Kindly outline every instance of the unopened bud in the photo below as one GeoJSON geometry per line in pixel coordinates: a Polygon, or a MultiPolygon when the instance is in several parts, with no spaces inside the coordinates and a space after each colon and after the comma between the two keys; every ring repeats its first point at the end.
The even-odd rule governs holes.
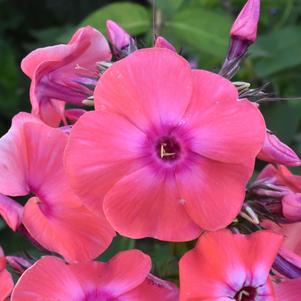
{"type": "Polygon", "coordinates": [[[301,161],[295,152],[289,147],[285,144],[279,140],[277,136],[271,133],[267,132],[266,135],[264,143],[262,149],[258,155],[258,159],[268,162],[278,164],[282,164],[288,166],[299,166],[301,165],[301,161]]]}
{"type": "Polygon", "coordinates": [[[231,29],[230,36],[231,37],[230,44],[227,56],[223,65],[220,71],[221,75],[227,78],[232,78],[239,69],[240,62],[243,57],[246,53],[250,45],[255,42],[257,35],[257,27],[259,19],[260,13],[260,0],[248,0],[235,21],[231,29]]]}
{"type": "Polygon", "coordinates": [[[106,24],[109,40],[112,46],[112,50],[117,59],[121,59],[121,58],[125,57],[136,50],[137,50],[137,47],[134,39],[119,25],[115,22],[111,20],[107,20],[106,24]]]}

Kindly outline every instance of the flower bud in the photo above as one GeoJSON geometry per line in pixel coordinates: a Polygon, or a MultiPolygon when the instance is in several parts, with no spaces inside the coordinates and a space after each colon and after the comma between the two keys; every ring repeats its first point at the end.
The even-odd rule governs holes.
{"type": "Polygon", "coordinates": [[[177,52],[174,46],[167,40],[164,37],[160,36],[156,39],[154,47],[163,48],[169,49],[175,52],[177,52]]]}
{"type": "Polygon", "coordinates": [[[260,13],[260,0],[248,0],[235,21],[231,29],[230,34],[231,39],[230,41],[230,45],[227,56],[223,65],[220,71],[221,75],[227,78],[232,78],[238,70],[240,62],[243,57],[246,53],[250,45],[255,42],[257,35],[257,27],[259,19],[260,13]]]}
{"type": "Polygon", "coordinates": [[[15,271],[21,274],[28,268],[31,266],[31,263],[25,259],[21,257],[17,256],[6,256],[7,263],[11,266],[14,270],[15,271]]]}
{"type": "Polygon", "coordinates": [[[297,166],[301,165],[301,161],[294,151],[289,147],[285,144],[280,141],[277,136],[271,133],[267,132],[263,147],[259,154],[257,155],[258,159],[272,163],[279,164],[281,164],[289,166],[297,166]]]}
{"type": "Polygon", "coordinates": [[[115,22],[111,20],[107,20],[106,24],[109,40],[112,46],[112,50],[117,59],[120,59],[127,56],[128,55],[132,52],[133,52],[138,49],[137,48],[135,41],[122,27],[115,22]]]}

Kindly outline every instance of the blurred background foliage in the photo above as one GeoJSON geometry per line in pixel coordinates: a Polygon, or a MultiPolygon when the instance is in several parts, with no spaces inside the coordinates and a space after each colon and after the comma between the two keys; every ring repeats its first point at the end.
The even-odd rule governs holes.
{"type": "MultiPolygon", "coordinates": [[[[153,37],[153,9],[150,1],[68,0],[0,0],[0,134],[4,134],[9,127],[12,116],[21,110],[30,111],[29,98],[29,81],[20,70],[20,61],[27,53],[38,47],[67,42],[76,28],[89,24],[105,33],[105,20],[109,18],[120,23],[128,31],[135,36],[140,47],[152,46],[153,37]]],[[[248,57],[244,60],[241,70],[234,79],[248,81],[256,88],[270,82],[268,90],[277,96],[286,97],[301,96],[301,0],[263,0],[258,41],[251,47],[248,57]]],[[[157,0],[156,16],[157,21],[156,32],[164,36],[176,46],[177,50],[198,67],[214,71],[218,71],[226,54],[230,27],[245,2],[244,0],[157,0]]],[[[176,261],[190,244],[169,244],[147,240],[135,241],[125,238],[117,237],[111,247],[102,257],[106,260],[119,250],[137,247],[152,255],[155,271],[162,276],[172,279],[176,277],[176,261]]],[[[262,107],[268,127],[300,154],[301,148],[300,122],[301,118],[301,101],[292,100],[267,104],[262,107]]],[[[0,220],[0,243],[8,254],[27,252],[32,256],[37,256],[38,251],[19,235],[13,235],[0,220]]]]}

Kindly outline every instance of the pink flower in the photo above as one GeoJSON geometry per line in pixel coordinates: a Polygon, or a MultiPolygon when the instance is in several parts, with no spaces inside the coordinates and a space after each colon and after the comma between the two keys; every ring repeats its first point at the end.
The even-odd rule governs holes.
{"type": "Polygon", "coordinates": [[[262,170],[262,171],[258,176],[251,189],[253,193],[259,196],[259,197],[271,199],[270,205],[268,205],[272,211],[276,214],[280,212],[283,216],[287,222],[294,222],[301,221],[301,176],[293,175],[285,166],[281,165],[276,167],[270,164],[262,170]],[[280,206],[274,206],[278,204],[280,206]]]}
{"type": "Polygon", "coordinates": [[[96,262],[91,262],[66,265],[61,259],[49,256],[41,259],[23,274],[16,285],[12,295],[12,301],[34,301],[38,300],[49,301],[93,301],[100,300],[107,301],[111,300],[126,301],[173,301],[177,300],[178,292],[177,288],[172,284],[157,278],[149,274],[151,266],[150,257],[137,250],[131,250],[122,252],[112,258],[108,263],[96,262]]]}
{"type": "Polygon", "coordinates": [[[66,45],[58,45],[42,48],[35,50],[23,59],[21,66],[24,73],[31,78],[30,97],[32,108],[32,113],[51,126],[56,127],[64,117],[64,108],[65,102],[80,105],[82,101],[93,93],[88,85],[95,85],[98,78],[96,64],[98,61],[111,59],[111,55],[108,43],[102,34],[92,27],[87,26],[78,30],[66,45]]]}
{"type": "Polygon", "coordinates": [[[104,74],[97,86],[94,94],[96,111],[84,114],[74,126],[66,151],[66,168],[72,185],[77,194],[93,208],[102,208],[102,199],[106,217],[116,230],[122,234],[133,238],[150,237],[171,241],[186,241],[198,237],[202,229],[215,230],[226,226],[233,220],[240,210],[245,194],[245,186],[253,171],[255,158],[262,146],[265,134],[265,125],[262,116],[256,107],[247,101],[237,101],[237,90],[229,81],[213,73],[202,70],[191,70],[187,61],[173,51],[161,48],[150,48],[136,51],[125,59],[115,63],[104,74]]]}
{"type": "Polygon", "coordinates": [[[0,301],[5,301],[10,294],[12,290],[14,285],[13,280],[11,275],[6,269],[6,259],[3,252],[2,248],[0,246],[0,301]]]}
{"type": "Polygon", "coordinates": [[[33,193],[25,205],[22,218],[22,222],[31,236],[46,249],[60,254],[70,261],[88,260],[97,256],[108,247],[115,233],[105,219],[101,211],[97,214],[87,209],[73,192],[67,183],[63,166],[63,154],[68,137],[59,129],[49,127],[33,116],[26,113],[20,113],[13,118],[11,129],[0,140],[0,193],[11,196],[21,196],[33,193]]]}
{"type": "Polygon", "coordinates": [[[120,25],[115,22],[111,20],[107,20],[106,24],[109,40],[112,46],[112,51],[115,56],[119,59],[125,57],[134,51],[138,49],[137,48],[135,40],[131,37],[129,33],[124,30],[120,25]]]}
{"type": "Polygon", "coordinates": [[[287,165],[288,166],[297,166],[301,165],[301,161],[294,151],[285,144],[281,142],[277,136],[271,133],[267,132],[266,135],[265,141],[262,149],[258,155],[259,160],[260,159],[271,163],[287,165]]]}
{"type": "Polygon", "coordinates": [[[271,281],[269,277],[269,272],[282,241],[282,236],[268,231],[262,231],[254,233],[249,236],[238,234],[234,234],[227,230],[222,230],[217,232],[207,233],[201,236],[195,248],[184,255],[181,259],[179,264],[180,272],[180,301],[206,300],[217,301],[235,300],[238,301],[274,301],[275,298],[271,281]]]}

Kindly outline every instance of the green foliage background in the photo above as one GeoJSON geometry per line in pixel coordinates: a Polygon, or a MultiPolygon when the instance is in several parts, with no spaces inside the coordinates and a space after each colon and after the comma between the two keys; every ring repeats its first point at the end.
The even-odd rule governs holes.
{"type": "MultiPolygon", "coordinates": [[[[20,70],[20,61],[26,54],[35,48],[68,41],[75,29],[88,23],[105,33],[104,21],[109,18],[118,22],[135,37],[140,47],[151,46],[153,38],[152,25],[152,8],[149,1],[62,0],[0,0],[0,134],[4,134],[9,127],[12,116],[21,110],[30,111],[29,100],[29,81],[20,70]]],[[[263,0],[258,42],[249,50],[249,56],[244,60],[242,67],[235,80],[249,81],[254,88],[270,82],[268,90],[277,96],[286,97],[301,96],[301,0],[263,0]]],[[[198,67],[215,71],[219,69],[227,51],[229,30],[234,19],[245,2],[244,0],[157,0],[157,32],[167,38],[188,59],[197,63],[198,67]]],[[[117,237],[111,247],[101,258],[108,259],[119,250],[137,247],[152,255],[155,272],[163,277],[175,279],[177,274],[176,260],[192,243],[168,244],[148,239],[138,241],[117,237]]],[[[301,102],[291,100],[262,106],[268,127],[273,131],[285,142],[301,153],[300,121],[301,117],[301,102]]],[[[39,256],[39,251],[19,235],[11,232],[0,219],[0,243],[8,254],[17,254],[22,255],[25,251],[32,256],[39,256]]]]}

